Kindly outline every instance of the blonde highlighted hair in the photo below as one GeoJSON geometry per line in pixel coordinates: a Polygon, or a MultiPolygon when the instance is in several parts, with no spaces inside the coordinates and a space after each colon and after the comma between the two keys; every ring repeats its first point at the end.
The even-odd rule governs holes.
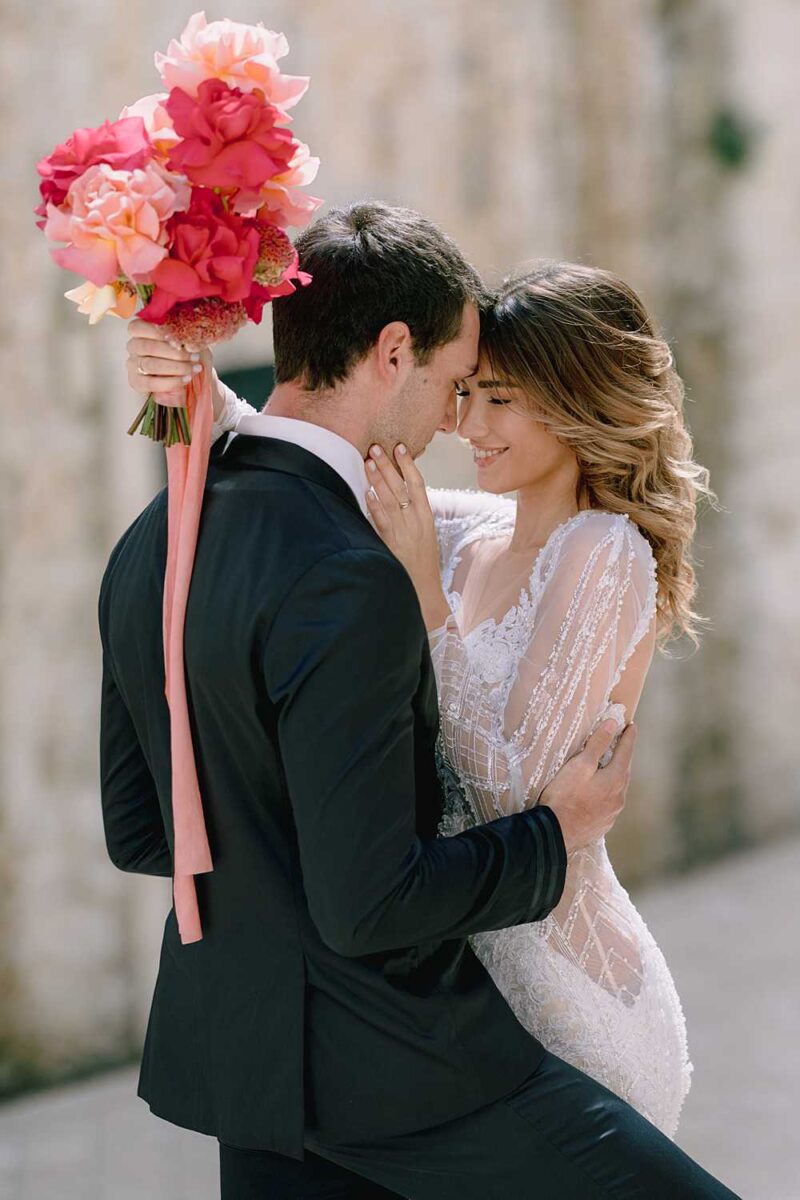
{"type": "Polygon", "coordinates": [[[683,417],[684,385],[673,364],[673,355],[638,295],[613,273],[580,264],[544,261],[525,274],[507,279],[482,314],[482,346],[496,379],[515,384],[527,394],[533,415],[576,454],[580,468],[578,506],[628,514],[651,544],[657,564],[659,638],[663,641],[686,634],[696,642],[700,619],[693,609],[696,583],[692,554],[698,499],[711,496],[706,469],[694,461],[692,441],[683,417]]]}

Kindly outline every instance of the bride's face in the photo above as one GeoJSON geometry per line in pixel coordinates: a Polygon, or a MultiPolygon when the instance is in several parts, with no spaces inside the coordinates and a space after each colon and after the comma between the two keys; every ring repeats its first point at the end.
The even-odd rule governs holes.
{"type": "Polygon", "coordinates": [[[572,481],[577,485],[579,474],[578,461],[573,451],[562,443],[535,415],[535,398],[528,396],[510,381],[496,379],[485,356],[481,355],[477,375],[459,385],[457,433],[470,443],[481,489],[497,494],[516,491],[529,486],[546,487],[549,482],[561,489],[572,481]]]}

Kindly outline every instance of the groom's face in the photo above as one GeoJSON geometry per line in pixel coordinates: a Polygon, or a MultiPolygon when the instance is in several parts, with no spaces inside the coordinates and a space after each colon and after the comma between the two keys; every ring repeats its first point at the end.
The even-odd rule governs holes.
{"type": "Polygon", "coordinates": [[[422,454],[437,432],[453,433],[457,422],[456,394],[462,382],[477,371],[480,324],[478,309],[469,303],[464,310],[460,331],[454,340],[438,348],[425,365],[415,366],[383,419],[380,442],[390,454],[397,443],[403,442],[415,458],[422,454]]]}

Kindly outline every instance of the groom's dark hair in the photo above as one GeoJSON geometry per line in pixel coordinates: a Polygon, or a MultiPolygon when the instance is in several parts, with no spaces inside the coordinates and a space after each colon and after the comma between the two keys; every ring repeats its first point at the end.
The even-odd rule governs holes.
{"type": "Polygon", "coordinates": [[[437,348],[456,338],[461,327],[464,305],[471,301],[481,306],[486,296],[478,273],[465,259],[454,242],[432,222],[413,210],[370,201],[332,210],[314,222],[296,241],[301,269],[314,276],[310,285],[273,302],[273,318],[276,382],[297,381],[310,391],[328,388],[345,379],[354,365],[366,356],[387,324],[397,320],[408,324],[417,361],[423,365],[437,348]]]}

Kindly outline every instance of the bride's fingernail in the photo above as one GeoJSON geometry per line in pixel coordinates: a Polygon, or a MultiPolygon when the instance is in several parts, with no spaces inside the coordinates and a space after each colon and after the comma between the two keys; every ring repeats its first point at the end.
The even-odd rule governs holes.
{"type": "Polygon", "coordinates": [[[190,375],[185,375],[181,378],[183,383],[187,383],[191,382],[192,376],[190,375]]]}
{"type": "Polygon", "coordinates": [[[382,456],[382,448],[378,445],[373,445],[370,450],[371,454],[376,458],[382,456]]]}
{"type": "Polygon", "coordinates": [[[196,362],[192,367],[192,373],[196,374],[202,371],[202,364],[196,362]]]}
{"type": "Polygon", "coordinates": [[[369,471],[374,473],[377,469],[376,465],[373,461],[369,460],[367,463],[367,467],[369,471]]]}
{"type": "Polygon", "coordinates": [[[406,448],[404,444],[398,444],[397,449],[397,453],[400,455],[405,455],[407,452],[406,448]]]}
{"type": "Polygon", "coordinates": [[[200,358],[200,354],[196,351],[190,352],[190,361],[195,362],[199,362],[200,358]]]}

